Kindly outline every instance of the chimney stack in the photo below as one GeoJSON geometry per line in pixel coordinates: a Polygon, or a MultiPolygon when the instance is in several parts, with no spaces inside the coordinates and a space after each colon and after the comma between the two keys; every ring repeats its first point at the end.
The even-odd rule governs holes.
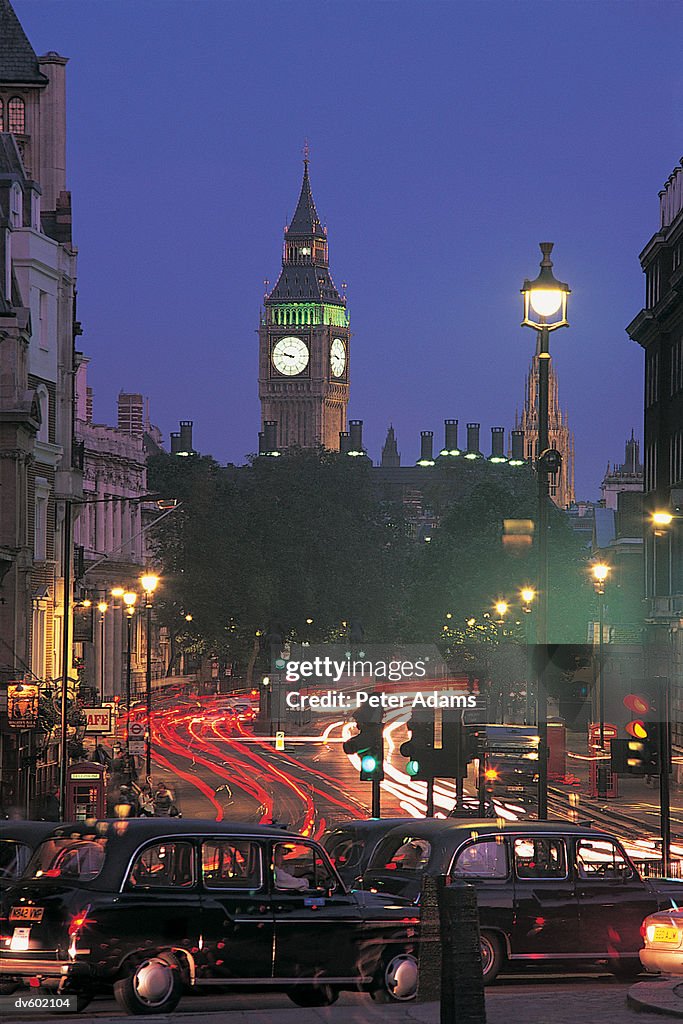
{"type": "Polygon", "coordinates": [[[277,421],[270,420],[264,422],[263,438],[265,454],[271,455],[277,452],[279,455],[277,444],[277,421]]]}
{"type": "Polygon", "coordinates": [[[473,459],[481,457],[479,442],[480,423],[467,423],[467,447],[466,458],[473,459]]]}
{"type": "Polygon", "coordinates": [[[445,419],[445,437],[444,450],[440,453],[443,455],[459,455],[458,438],[458,419],[445,419]]]}
{"type": "Polygon", "coordinates": [[[505,432],[505,428],[501,426],[491,428],[491,462],[507,462],[504,450],[505,432]]]}
{"type": "Polygon", "coordinates": [[[171,432],[170,436],[171,454],[177,455],[181,451],[180,436],[180,432],[171,432]]]}
{"type": "Polygon", "coordinates": [[[427,431],[421,431],[421,451],[420,458],[417,464],[419,465],[428,466],[434,465],[433,450],[433,431],[427,431]]]}
{"type": "Polygon", "coordinates": [[[522,464],[525,460],[524,448],[525,442],[525,435],[523,430],[513,430],[511,433],[511,464],[517,465],[522,464]]]}
{"type": "Polygon", "coordinates": [[[187,420],[181,421],[180,422],[180,451],[185,454],[192,454],[193,452],[192,436],[193,430],[193,421],[187,420]]]}
{"type": "Polygon", "coordinates": [[[348,454],[353,455],[364,455],[362,436],[363,420],[351,420],[349,424],[350,428],[350,448],[348,454]]]}
{"type": "Polygon", "coordinates": [[[339,431],[339,448],[340,454],[344,455],[348,455],[350,450],[350,433],[347,431],[339,431]]]}

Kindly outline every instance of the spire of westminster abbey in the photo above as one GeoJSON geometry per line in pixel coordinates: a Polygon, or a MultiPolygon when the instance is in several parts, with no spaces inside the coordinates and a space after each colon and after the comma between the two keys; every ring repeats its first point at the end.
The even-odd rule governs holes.
{"type": "MultiPolygon", "coordinates": [[[[565,508],[574,502],[574,437],[568,427],[568,414],[560,409],[557,377],[551,362],[549,369],[549,445],[560,452],[562,457],[562,465],[558,474],[549,476],[549,490],[551,498],[559,508],[565,508]]],[[[529,460],[534,460],[537,454],[538,438],[538,382],[539,378],[538,357],[534,355],[525,385],[525,405],[521,418],[516,414],[515,429],[524,430],[525,446],[525,457],[529,460]]]]}

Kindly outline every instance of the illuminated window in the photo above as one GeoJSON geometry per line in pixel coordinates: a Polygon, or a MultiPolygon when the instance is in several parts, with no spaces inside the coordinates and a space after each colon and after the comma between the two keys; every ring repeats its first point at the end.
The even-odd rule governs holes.
{"type": "Polygon", "coordinates": [[[0,98],[0,132],[4,131],[4,103],[0,98]]]}
{"type": "Polygon", "coordinates": [[[25,105],[23,100],[18,97],[13,97],[8,104],[8,131],[15,134],[25,134],[25,105]]]}

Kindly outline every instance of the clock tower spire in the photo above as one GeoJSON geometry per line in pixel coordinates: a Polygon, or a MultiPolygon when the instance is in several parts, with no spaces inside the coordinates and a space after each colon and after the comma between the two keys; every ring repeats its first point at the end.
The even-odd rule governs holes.
{"type": "Polygon", "coordinates": [[[338,451],[340,431],[345,431],[349,389],[349,323],[345,297],[338,292],[329,271],[327,233],[318,216],[310,185],[308,146],[305,147],[302,186],[294,215],[285,230],[281,273],[274,287],[265,297],[259,332],[259,393],[262,423],[276,421],[278,448],[323,446],[338,451]]]}

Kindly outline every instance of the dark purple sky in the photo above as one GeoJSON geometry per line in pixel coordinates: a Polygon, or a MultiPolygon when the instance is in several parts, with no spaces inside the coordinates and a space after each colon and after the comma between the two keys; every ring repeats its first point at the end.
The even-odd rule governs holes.
{"type": "Polygon", "coordinates": [[[264,278],[276,281],[284,229],[300,189],[302,144],[310,139],[313,195],[328,232],[333,279],[347,282],[352,331],[350,416],[365,420],[365,443],[376,460],[389,422],[394,422],[404,463],[418,459],[420,429],[434,429],[438,444],[447,418],[480,423],[486,452],[492,424],[511,427],[534,344],[533,332],[519,327],[521,281],[538,273],[538,241],[554,240],[555,273],[571,285],[570,327],[551,337],[561,397],[576,436],[576,496],[594,499],[607,461],[620,461],[632,426],[642,438],[642,355],[623,329],[643,305],[644,283],[637,256],[658,225],[658,191],[683,154],[683,7],[673,2],[341,2],[224,2],[220,0],[14,0],[15,9],[37,53],[53,49],[69,56],[69,181],[73,193],[79,262],[79,305],[98,421],[114,422],[118,390],[141,391],[151,398],[152,416],[167,436],[182,417],[195,420],[195,446],[221,460],[239,462],[258,445],[257,328],[264,278]]]}

